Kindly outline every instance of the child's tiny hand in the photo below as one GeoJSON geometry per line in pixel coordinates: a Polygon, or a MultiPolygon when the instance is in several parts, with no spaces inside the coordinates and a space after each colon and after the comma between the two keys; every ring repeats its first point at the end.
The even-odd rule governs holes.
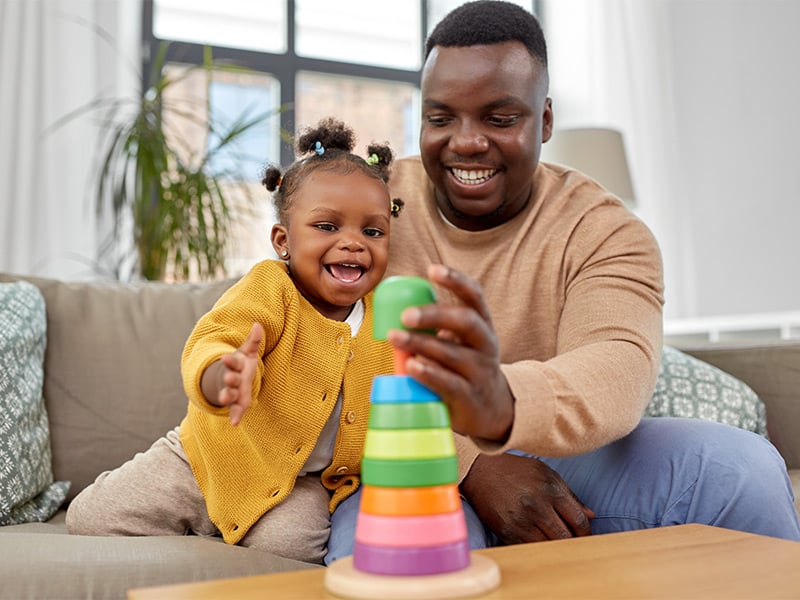
{"type": "Polygon", "coordinates": [[[236,352],[223,356],[221,360],[224,366],[222,378],[223,384],[219,392],[218,401],[221,406],[230,406],[230,421],[233,426],[238,425],[251,402],[253,381],[261,358],[258,353],[259,345],[264,336],[264,330],[261,324],[254,323],[248,336],[236,352]]]}

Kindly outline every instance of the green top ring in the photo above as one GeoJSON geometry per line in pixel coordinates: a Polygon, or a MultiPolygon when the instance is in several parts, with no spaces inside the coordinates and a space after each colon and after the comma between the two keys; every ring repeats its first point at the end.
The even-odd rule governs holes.
{"type": "Polygon", "coordinates": [[[405,308],[435,303],[435,297],[432,285],[425,278],[409,276],[393,276],[384,280],[376,287],[373,302],[373,338],[380,340],[386,340],[389,329],[406,329],[400,321],[400,316],[405,308]]]}

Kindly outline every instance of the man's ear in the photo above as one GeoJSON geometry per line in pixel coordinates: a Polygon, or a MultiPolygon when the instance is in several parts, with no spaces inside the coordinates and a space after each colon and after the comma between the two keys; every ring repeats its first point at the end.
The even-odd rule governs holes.
{"type": "Polygon", "coordinates": [[[551,138],[553,130],[553,122],[552,99],[548,96],[545,101],[545,105],[542,117],[542,143],[546,142],[551,138]]]}
{"type": "Polygon", "coordinates": [[[271,232],[271,243],[277,255],[283,259],[288,258],[289,254],[289,238],[287,229],[283,224],[277,223],[273,225],[271,232]]]}

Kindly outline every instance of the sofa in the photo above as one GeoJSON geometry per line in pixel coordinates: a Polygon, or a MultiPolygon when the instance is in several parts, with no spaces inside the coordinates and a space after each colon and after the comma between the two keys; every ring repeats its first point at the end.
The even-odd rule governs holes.
{"type": "MultiPolygon", "coordinates": [[[[20,375],[34,402],[38,399],[38,418],[27,418],[27,425],[34,423],[41,449],[25,459],[21,473],[39,472],[35,499],[44,506],[24,507],[22,520],[35,521],[0,526],[0,598],[123,598],[130,588],[207,579],[270,573],[319,567],[255,550],[226,545],[220,539],[195,536],[171,537],[96,537],[67,535],[64,520],[66,504],[102,472],[120,466],[180,422],[187,408],[179,371],[179,359],[185,340],[197,320],[232,282],[123,284],[118,282],[70,282],[0,273],[0,290],[18,287],[30,298],[40,297],[41,323],[41,354],[32,354],[31,374],[20,375]],[[40,389],[35,388],[37,363],[40,389]]],[[[767,345],[684,349],[687,357],[694,356],[747,384],[764,402],[768,434],[790,467],[795,490],[800,489],[800,341],[767,345]]],[[[20,453],[36,446],[22,441],[20,453]]]]}

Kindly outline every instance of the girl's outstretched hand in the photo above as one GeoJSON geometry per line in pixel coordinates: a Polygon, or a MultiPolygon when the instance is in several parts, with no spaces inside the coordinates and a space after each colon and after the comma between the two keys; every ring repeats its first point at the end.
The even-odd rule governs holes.
{"type": "Polygon", "coordinates": [[[217,364],[218,374],[216,378],[218,392],[214,404],[230,407],[230,423],[235,426],[239,424],[245,412],[251,403],[253,382],[261,359],[258,350],[260,344],[265,335],[263,327],[260,323],[254,323],[249,334],[242,344],[235,352],[222,356],[217,364]]]}

